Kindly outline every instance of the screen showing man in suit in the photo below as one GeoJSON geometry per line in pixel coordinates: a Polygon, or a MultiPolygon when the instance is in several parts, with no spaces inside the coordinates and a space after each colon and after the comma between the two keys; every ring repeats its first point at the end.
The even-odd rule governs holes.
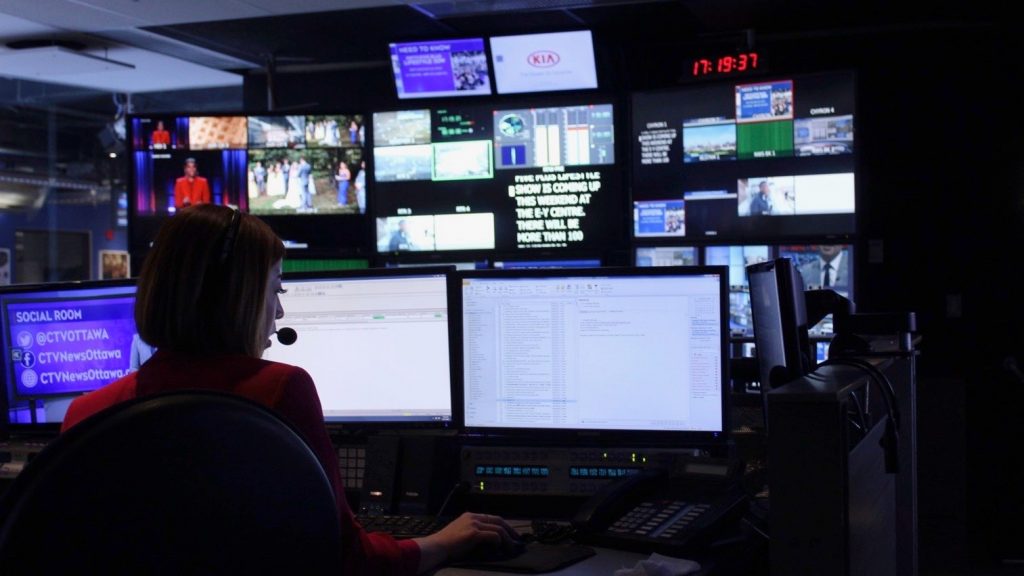
{"type": "Polygon", "coordinates": [[[804,261],[798,266],[806,288],[831,288],[844,293],[848,291],[851,282],[849,271],[850,267],[849,256],[844,245],[819,245],[814,247],[816,251],[812,257],[805,257],[804,261]]]}

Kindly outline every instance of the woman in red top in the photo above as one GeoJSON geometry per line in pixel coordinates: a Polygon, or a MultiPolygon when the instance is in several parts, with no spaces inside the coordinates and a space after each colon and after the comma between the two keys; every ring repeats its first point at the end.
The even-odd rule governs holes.
{"type": "Polygon", "coordinates": [[[165,149],[169,147],[171,142],[169,133],[164,126],[163,121],[158,121],[156,127],[151,134],[151,147],[155,149],[165,149]]]}
{"type": "Polygon", "coordinates": [[[500,517],[465,512],[440,531],[423,538],[399,541],[383,533],[367,533],[356,521],[346,501],[335,449],[325,428],[319,397],[310,376],[301,368],[259,359],[284,312],[280,304],[282,259],[286,251],[280,239],[260,219],[217,205],[200,205],[182,210],[161,227],[137,283],[135,318],[140,337],[158,350],[140,369],[100,389],[76,399],[68,409],[62,429],[66,429],[109,406],[136,397],[172,390],[197,388],[230,391],[262,403],[278,411],[301,431],[318,457],[334,488],[341,524],[346,573],[410,575],[431,569],[448,560],[459,558],[478,545],[511,546],[517,535],[500,517]]]}

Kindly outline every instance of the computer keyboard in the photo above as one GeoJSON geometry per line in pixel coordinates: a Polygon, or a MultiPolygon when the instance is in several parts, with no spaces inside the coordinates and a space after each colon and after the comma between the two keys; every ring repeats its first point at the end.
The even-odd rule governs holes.
{"type": "Polygon", "coordinates": [[[435,532],[444,527],[449,521],[432,516],[398,515],[379,515],[375,516],[358,516],[357,519],[367,532],[386,532],[396,538],[412,538],[426,536],[435,532]]]}

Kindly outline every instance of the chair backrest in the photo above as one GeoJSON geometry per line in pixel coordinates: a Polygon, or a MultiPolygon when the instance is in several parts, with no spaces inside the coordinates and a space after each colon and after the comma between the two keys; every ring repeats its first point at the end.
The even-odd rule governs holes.
{"type": "Polygon", "coordinates": [[[114,406],[76,425],[45,448],[25,468],[0,501],[0,574],[107,574],[341,574],[340,527],[332,487],[318,459],[295,429],[266,407],[241,397],[213,392],[178,392],[141,398],[114,406]]]}

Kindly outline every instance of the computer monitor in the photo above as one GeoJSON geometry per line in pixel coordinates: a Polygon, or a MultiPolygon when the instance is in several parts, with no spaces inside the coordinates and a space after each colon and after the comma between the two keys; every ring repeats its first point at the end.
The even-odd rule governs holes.
{"type": "Polygon", "coordinates": [[[0,291],[0,337],[3,352],[0,360],[6,385],[4,395],[12,431],[42,431],[60,424],[70,403],[75,397],[110,383],[138,367],[138,362],[133,363],[133,353],[139,350],[134,319],[135,280],[110,280],[93,282],[71,282],[3,287],[0,291]]]}
{"type": "Polygon", "coordinates": [[[646,268],[623,267],[592,269],[525,269],[457,272],[452,278],[453,303],[459,315],[454,323],[461,332],[456,404],[467,435],[526,436],[536,440],[666,443],[676,446],[724,441],[727,430],[727,271],[726,267],[646,268]]]}
{"type": "Polygon", "coordinates": [[[777,387],[810,372],[814,366],[809,340],[803,282],[794,262],[788,258],[779,258],[747,266],[757,359],[762,390],[777,387]]]}
{"type": "Polygon", "coordinates": [[[452,269],[435,267],[285,274],[281,299],[285,315],[278,325],[294,328],[299,336],[294,344],[286,346],[274,341],[262,358],[298,366],[310,373],[318,392],[327,425],[449,427],[452,420],[448,304],[446,274],[452,269]]]}

